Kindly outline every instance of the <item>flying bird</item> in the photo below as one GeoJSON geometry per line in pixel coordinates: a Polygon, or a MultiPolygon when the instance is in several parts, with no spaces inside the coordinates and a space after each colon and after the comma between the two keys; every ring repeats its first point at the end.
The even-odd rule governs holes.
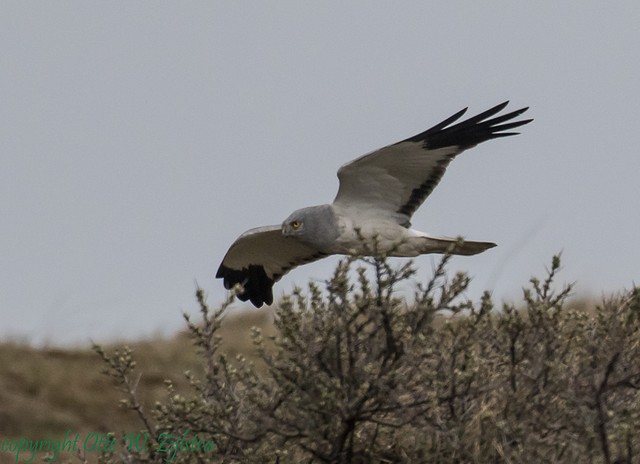
{"type": "Polygon", "coordinates": [[[510,130],[528,123],[533,119],[511,121],[529,109],[525,108],[497,116],[507,106],[508,101],[454,125],[468,109],[462,110],[429,129],[414,136],[362,156],[342,166],[338,171],[339,189],[333,203],[303,208],[293,212],[281,225],[264,226],[247,230],[231,245],[217,271],[216,278],[222,278],[226,289],[241,283],[242,291],[236,295],[242,301],[250,300],[257,308],[273,302],[273,284],[294,267],[336,254],[351,255],[371,255],[374,248],[376,253],[402,257],[412,257],[424,254],[451,252],[458,255],[474,255],[497,245],[490,242],[459,241],[455,238],[431,235],[411,228],[411,217],[437,185],[451,161],[465,150],[490,139],[519,134],[510,130]]]}

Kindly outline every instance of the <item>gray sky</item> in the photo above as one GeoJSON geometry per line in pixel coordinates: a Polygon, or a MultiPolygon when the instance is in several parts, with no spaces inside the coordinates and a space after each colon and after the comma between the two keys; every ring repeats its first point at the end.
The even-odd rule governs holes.
{"type": "MultiPolygon", "coordinates": [[[[560,281],[577,281],[577,293],[599,296],[637,283],[640,260],[638,198],[640,96],[640,2],[608,2],[237,2],[38,2],[6,1],[0,19],[0,334],[41,343],[72,343],[170,333],[182,327],[181,310],[195,312],[194,281],[205,288],[213,305],[226,295],[213,274],[231,242],[248,227],[279,223],[295,208],[332,201],[337,188],[336,168],[357,156],[419,132],[468,105],[474,114],[510,98],[512,110],[527,105],[535,122],[522,128],[522,135],[486,143],[456,158],[436,191],[414,217],[414,228],[432,233],[495,241],[500,246],[479,256],[454,259],[453,269],[468,270],[474,278],[469,297],[491,288],[498,301],[519,299],[520,289],[532,274],[541,275],[553,254],[563,250],[564,268],[560,281]]],[[[276,286],[275,295],[329,276],[336,260],[330,259],[294,270],[276,286]]],[[[434,258],[417,258],[421,278],[429,276],[434,258]]]]}

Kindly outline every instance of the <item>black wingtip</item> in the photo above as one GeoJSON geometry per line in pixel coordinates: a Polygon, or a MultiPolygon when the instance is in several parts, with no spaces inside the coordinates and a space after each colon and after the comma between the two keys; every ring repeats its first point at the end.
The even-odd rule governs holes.
{"type": "Polygon", "coordinates": [[[507,100],[475,116],[453,125],[442,126],[442,123],[410,139],[414,141],[423,141],[427,149],[435,149],[455,146],[465,149],[494,138],[515,135],[518,133],[505,131],[530,123],[534,119],[529,119],[504,123],[512,120],[527,111],[530,107],[525,107],[499,116],[495,116],[509,104],[507,100]]]}
{"type": "Polygon", "coordinates": [[[224,277],[227,272],[229,268],[227,268],[223,265],[221,264],[218,269],[216,273],[215,278],[224,278],[224,277]]]}
{"type": "MultiPolygon", "coordinates": [[[[489,119],[507,107],[511,101],[507,100],[483,112],[466,120],[453,125],[458,120],[467,112],[468,108],[463,109],[423,132],[400,142],[423,142],[427,148],[438,148],[448,146],[458,146],[466,148],[496,137],[496,133],[509,128],[509,126],[500,124],[516,117],[527,111],[530,107],[524,107],[509,113],[489,119]]],[[[534,119],[529,119],[512,123],[514,127],[529,123],[534,119]]]]}
{"type": "Polygon", "coordinates": [[[420,141],[424,139],[424,137],[432,133],[436,133],[441,130],[448,126],[459,119],[468,111],[468,107],[466,107],[449,117],[432,127],[422,133],[416,135],[403,141],[420,141]]]}
{"type": "Polygon", "coordinates": [[[267,275],[263,266],[253,265],[238,270],[230,268],[221,264],[216,274],[216,278],[222,278],[225,289],[232,289],[236,284],[240,284],[244,289],[236,295],[239,300],[244,301],[250,301],[255,307],[259,308],[264,304],[271,305],[273,302],[273,295],[272,288],[275,281],[267,275]]]}
{"type": "Polygon", "coordinates": [[[488,111],[490,111],[494,110],[495,112],[496,113],[500,111],[506,107],[510,102],[510,100],[507,100],[497,105],[488,111]]]}

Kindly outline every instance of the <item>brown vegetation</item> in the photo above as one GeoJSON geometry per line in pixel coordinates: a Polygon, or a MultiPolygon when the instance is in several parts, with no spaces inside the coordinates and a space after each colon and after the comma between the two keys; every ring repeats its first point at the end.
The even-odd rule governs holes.
{"type": "MultiPolygon", "coordinates": [[[[119,440],[123,431],[144,434],[149,439],[139,450],[120,440],[120,445],[99,455],[104,462],[353,463],[416,463],[561,462],[632,463],[640,457],[640,289],[623,292],[588,310],[568,306],[569,285],[556,289],[553,282],[561,264],[556,256],[544,280],[532,279],[521,306],[495,307],[488,293],[475,303],[462,298],[469,281],[463,273],[448,277],[445,256],[430,281],[419,286],[411,303],[395,295],[396,284],[413,276],[411,263],[395,270],[383,259],[367,259],[354,269],[355,260],[343,260],[323,291],[313,285],[281,301],[273,314],[255,311],[252,334],[234,318],[225,319],[231,299],[213,312],[200,289],[197,294],[202,320],[197,323],[187,317],[189,334],[163,344],[151,342],[134,345],[135,357],[145,363],[137,368],[131,350],[95,347],[109,376],[98,377],[99,359],[86,352],[38,351],[7,345],[0,353],[0,378],[4,385],[0,394],[21,409],[16,384],[36,400],[32,417],[41,417],[37,430],[49,434],[69,428],[111,430],[119,440]],[[33,360],[21,367],[10,360],[26,356],[33,360]],[[117,389],[104,389],[104,379],[115,382],[117,389]],[[116,413],[116,394],[125,408],[116,413]]],[[[28,433],[15,413],[1,422],[2,435],[28,433]]],[[[91,463],[98,455],[83,455],[91,463]]]]}
{"type": "MultiPolygon", "coordinates": [[[[508,304],[496,311],[488,293],[476,304],[461,297],[470,280],[463,273],[447,278],[445,256],[430,282],[420,286],[411,304],[395,296],[396,285],[414,274],[410,263],[396,270],[383,259],[366,259],[372,278],[362,265],[350,279],[351,258],[340,263],[324,294],[314,285],[283,300],[275,311],[276,332],[268,349],[262,332],[255,328],[252,340],[260,358],[259,366],[241,357],[233,362],[221,350],[218,334],[227,305],[212,313],[199,290],[203,325],[188,322],[192,338],[199,348],[203,375],[189,375],[190,392],[181,394],[169,383],[167,400],[157,404],[151,415],[139,414],[153,442],[148,449],[128,454],[137,461],[158,462],[169,457],[175,462],[338,463],[399,462],[459,463],[516,462],[636,462],[640,453],[640,291],[636,289],[609,300],[590,312],[567,308],[569,285],[555,291],[553,283],[561,263],[556,256],[545,280],[532,279],[524,294],[524,307],[517,310],[508,304]],[[168,448],[161,438],[168,435],[185,439],[168,448]],[[191,446],[205,440],[215,445],[207,449],[191,446]],[[435,315],[444,312],[452,316],[437,324],[435,315]]],[[[125,387],[129,407],[136,409],[136,390],[128,387],[130,354],[110,355],[100,351],[113,377],[125,387]]]]}
{"type": "MultiPolygon", "coordinates": [[[[119,406],[122,395],[113,385],[113,379],[102,374],[103,364],[94,350],[77,348],[35,348],[23,342],[5,342],[0,345],[0,440],[62,438],[68,429],[85,437],[91,433],[115,432],[119,435],[140,430],[139,419],[134,412],[119,406]]],[[[188,386],[183,371],[200,369],[200,361],[186,332],[169,339],[150,339],[129,344],[143,368],[139,378],[139,397],[146,410],[151,411],[155,402],[166,399],[165,379],[171,379],[178,389],[186,390],[188,386]]],[[[223,349],[233,357],[240,352],[251,358],[253,350],[250,338],[252,325],[258,327],[268,333],[273,330],[271,311],[250,311],[228,316],[219,334],[224,338],[223,349]]],[[[16,462],[13,453],[0,452],[0,463],[16,462]]],[[[96,458],[90,454],[86,458],[91,462],[96,458]]],[[[105,349],[114,350],[115,345],[105,349]]],[[[39,457],[44,457],[44,453],[38,453],[39,457]]],[[[33,462],[41,462],[37,457],[33,462]]],[[[63,454],[68,460],[69,454],[63,454]]]]}

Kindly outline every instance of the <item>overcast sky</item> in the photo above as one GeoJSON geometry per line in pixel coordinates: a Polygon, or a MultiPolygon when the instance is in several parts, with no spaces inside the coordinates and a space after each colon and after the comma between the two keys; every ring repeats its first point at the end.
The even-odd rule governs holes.
{"type": "MultiPolygon", "coordinates": [[[[193,295],[196,281],[207,290],[212,305],[224,300],[225,290],[213,276],[227,248],[242,231],[255,226],[280,223],[295,208],[332,201],[337,189],[337,167],[357,156],[422,131],[466,106],[474,114],[510,98],[512,110],[527,105],[534,122],[522,128],[520,136],[491,141],[461,155],[449,168],[441,184],[413,218],[414,227],[431,233],[498,242],[498,247],[478,256],[455,258],[452,269],[468,270],[474,279],[469,296],[475,299],[485,287],[499,300],[516,300],[531,274],[541,275],[555,252],[563,251],[564,269],[559,281],[577,281],[576,293],[597,296],[626,288],[639,281],[640,58],[640,2],[615,2],[423,2],[314,2],[4,1],[0,23],[0,335],[43,344],[79,343],[171,333],[183,326],[181,311],[196,312],[193,295]]],[[[294,270],[275,287],[276,296],[298,284],[329,278],[335,258],[294,270]]],[[[430,275],[434,260],[428,256],[416,259],[421,279],[430,275]]]]}

